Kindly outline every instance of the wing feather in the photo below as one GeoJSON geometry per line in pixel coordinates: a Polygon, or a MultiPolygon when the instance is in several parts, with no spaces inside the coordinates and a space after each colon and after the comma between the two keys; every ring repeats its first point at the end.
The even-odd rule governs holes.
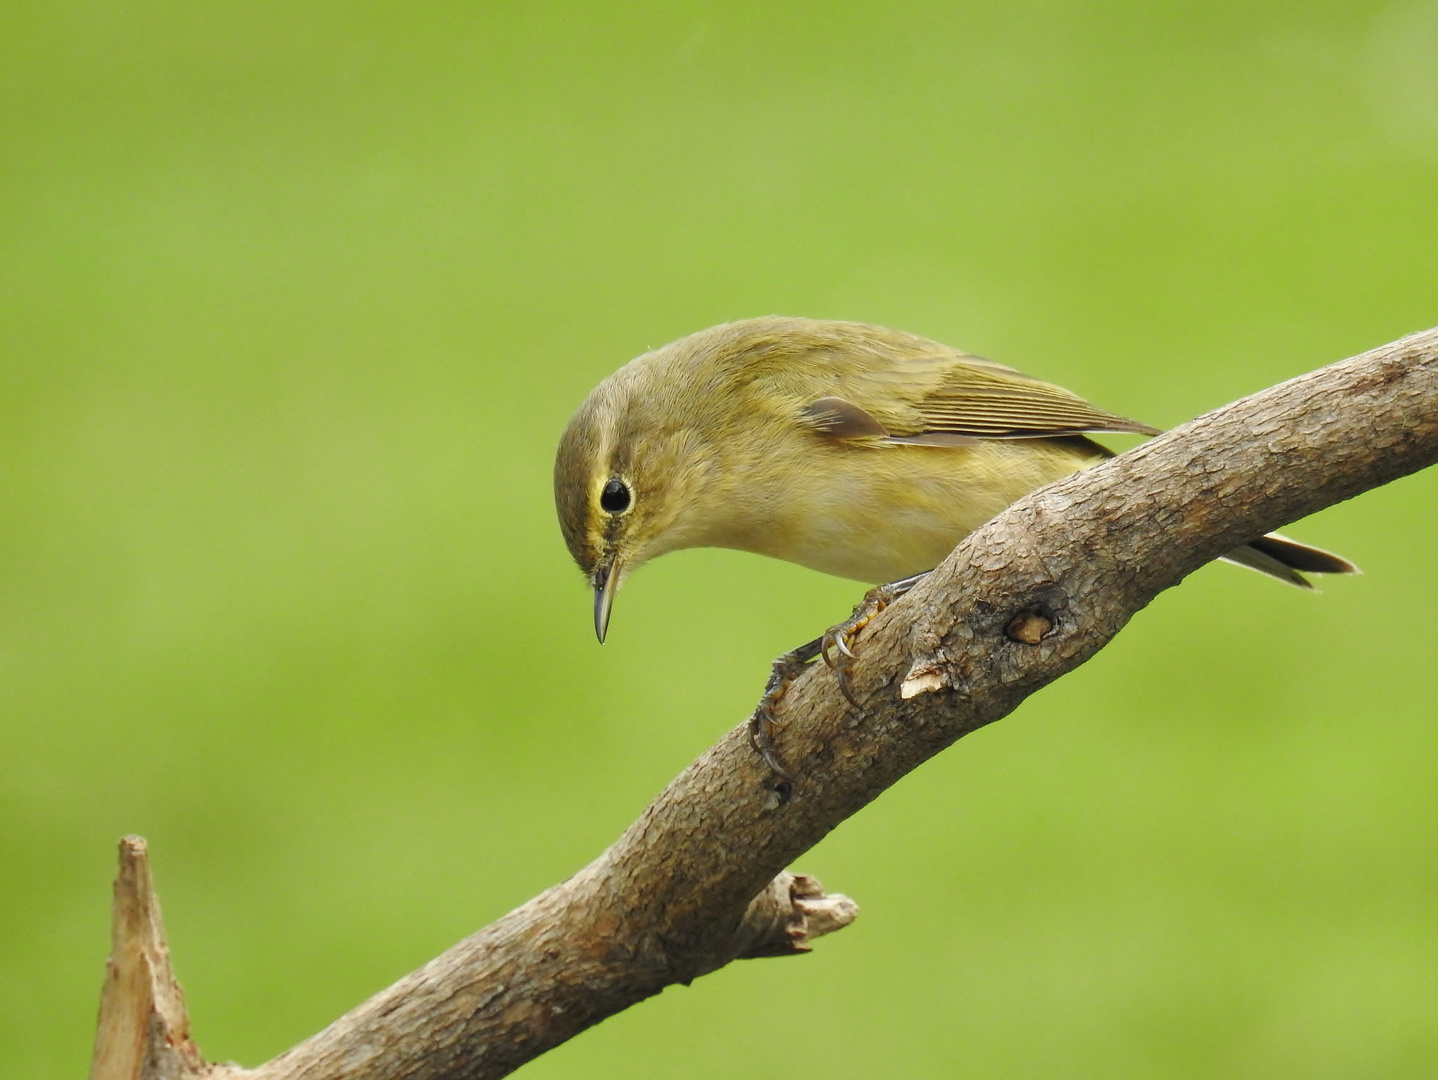
{"type": "Polygon", "coordinates": [[[1100,432],[1158,434],[1157,429],[1100,409],[1064,388],[1037,380],[1002,366],[958,354],[945,366],[937,380],[912,403],[925,430],[947,432],[990,439],[1043,437],[1100,432]]]}
{"type": "Polygon", "coordinates": [[[956,352],[945,355],[898,357],[891,367],[853,372],[843,382],[844,397],[824,397],[805,406],[805,420],[836,440],[890,436],[887,441],[937,445],[963,445],[965,440],[1040,438],[1105,432],[1155,435],[1158,429],[1097,408],[1064,388],[1037,380],[997,364],[956,352]]]}

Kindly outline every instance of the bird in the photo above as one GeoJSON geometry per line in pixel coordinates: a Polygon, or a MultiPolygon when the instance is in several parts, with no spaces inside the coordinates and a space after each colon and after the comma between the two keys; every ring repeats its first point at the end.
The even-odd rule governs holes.
{"type": "MultiPolygon", "coordinates": [[[[860,322],[767,316],[712,326],[637,357],[598,383],[572,416],[559,441],[554,470],[554,497],[564,542],[593,590],[595,633],[605,641],[616,594],[628,575],[659,555],[686,548],[722,546],[787,560],[822,572],[890,588],[881,597],[890,599],[934,567],[968,534],[1022,496],[1047,483],[1114,456],[1088,435],[1104,433],[1157,435],[1160,429],[1103,410],[1057,385],[918,335],[860,322]]],[[[1358,569],[1343,557],[1270,533],[1222,556],[1299,588],[1312,588],[1304,573],[1348,574],[1358,569]]],[[[808,660],[832,643],[849,656],[853,636],[866,620],[856,616],[809,646],[808,660]]]]}

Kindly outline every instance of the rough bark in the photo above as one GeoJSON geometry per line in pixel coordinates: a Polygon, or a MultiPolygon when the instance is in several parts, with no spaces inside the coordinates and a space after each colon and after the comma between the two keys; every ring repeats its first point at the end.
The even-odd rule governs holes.
{"type": "MultiPolygon", "coordinates": [[[[1119,457],[1035,492],[965,539],[938,571],[867,626],[851,681],[863,709],[849,707],[822,664],[803,674],[779,706],[778,749],[799,781],[780,791],[749,745],[742,724],[683,772],[621,837],[591,865],[453,948],[295,1048],[242,1076],[258,1080],[497,1078],[602,1019],[676,982],[687,982],[737,957],[802,949],[802,922],[834,918],[803,884],[774,880],[784,867],[907,772],[962,736],[1007,714],[1027,696],[1092,656],[1159,592],[1248,539],[1438,461],[1438,330],[1431,330],[1298,378],[1208,414],[1119,457]]],[[[841,924],[848,901],[832,900],[841,924]]]]}

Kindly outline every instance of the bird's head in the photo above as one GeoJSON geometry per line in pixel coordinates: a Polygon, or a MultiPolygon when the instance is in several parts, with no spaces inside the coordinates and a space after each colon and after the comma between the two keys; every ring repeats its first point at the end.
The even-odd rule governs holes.
{"type": "Polygon", "coordinates": [[[601,642],[605,637],[615,594],[627,575],[655,556],[699,542],[696,530],[703,500],[697,496],[713,466],[713,450],[698,416],[684,406],[684,397],[673,395],[674,386],[649,386],[657,373],[640,358],[601,382],[572,417],[558,445],[554,477],[556,507],[566,544],[594,591],[595,630],[601,642]]]}

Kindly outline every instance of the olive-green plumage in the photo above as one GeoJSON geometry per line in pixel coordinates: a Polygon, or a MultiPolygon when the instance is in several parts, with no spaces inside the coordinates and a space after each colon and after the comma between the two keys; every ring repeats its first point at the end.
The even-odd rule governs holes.
{"type": "MultiPolygon", "coordinates": [[[[935,567],[964,535],[1034,488],[1111,456],[1084,432],[1158,433],[1155,429],[1103,411],[1059,387],[915,335],[866,324],[769,317],[712,327],[637,358],[599,384],[572,418],[560,442],[555,469],[555,499],[566,543],[596,590],[596,626],[602,638],[614,592],[629,572],[660,554],[686,547],[717,546],[756,552],[869,583],[897,580],[935,567]]],[[[1232,558],[1296,584],[1307,584],[1292,568],[1349,573],[1350,563],[1278,537],[1235,552],[1232,558]]]]}

